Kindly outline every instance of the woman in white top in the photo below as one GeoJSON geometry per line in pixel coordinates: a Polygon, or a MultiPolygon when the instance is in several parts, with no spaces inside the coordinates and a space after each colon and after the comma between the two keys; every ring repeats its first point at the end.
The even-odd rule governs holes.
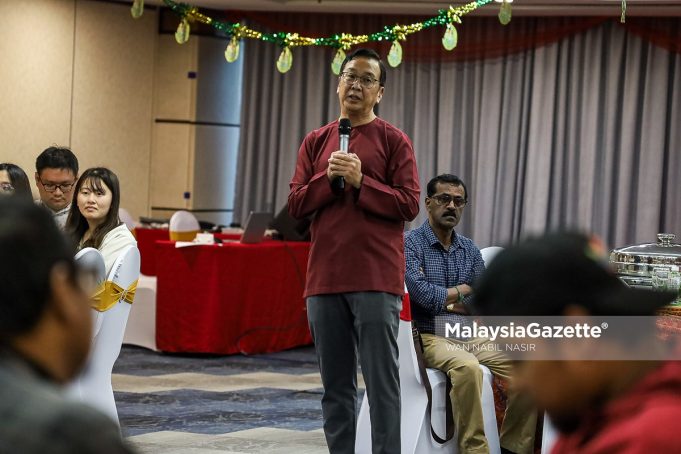
{"type": "Polygon", "coordinates": [[[125,224],[121,222],[118,215],[120,203],[120,186],[117,176],[110,169],[98,167],[87,169],[80,177],[74,190],[73,199],[64,231],[75,241],[79,249],[86,247],[93,247],[99,250],[103,256],[106,268],[106,275],[108,276],[120,252],[128,246],[136,244],[136,240],[125,224]]]}

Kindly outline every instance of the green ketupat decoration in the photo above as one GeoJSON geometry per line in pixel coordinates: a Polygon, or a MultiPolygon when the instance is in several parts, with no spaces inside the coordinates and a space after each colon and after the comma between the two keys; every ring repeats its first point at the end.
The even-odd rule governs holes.
{"type": "Polygon", "coordinates": [[[332,71],[335,75],[339,75],[340,73],[341,68],[342,64],[346,57],[346,55],[343,49],[341,48],[342,49],[338,49],[331,64],[331,67],[332,71]]]}
{"type": "Polygon", "coordinates": [[[131,8],[131,13],[132,17],[136,19],[140,18],[143,14],[144,10],[144,1],[142,0],[134,0],[133,4],[131,8]]]}
{"type": "Polygon", "coordinates": [[[276,65],[279,72],[284,73],[288,72],[292,66],[292,53],[289,47],[285,47],[281,53],[277,61],[276,65]]]}
{"type": "Polygon", "coordinates": [[[391,47],[387,58],[388,62],[391,67],[395,67],[399,66],[402,61],[403,52],[402,47],[398,40],[394,40],[391,47]]]}
{"type": "Polygon", "coordinates": [[[239,40],[235,37],[233,37],[227,47],[225,51],[225,58],[227,62],[232,63],[238,59],[239,55],[239,40]]]}
{"type": "Polygon", "coordinates": [[[189,39],[190,33],[190,26],[188,20],[184,17],[178,26],[175,35],[175,39],[178,44],[182,44],[186,43],[189,39]]]}
{"type": "Polygon", "coordinates": [[[503,0],[500,9],[498,16],[499,20],[502,25],[506,25],[511,22],[512,15],[511,4],[507,0],[503,0]]]}

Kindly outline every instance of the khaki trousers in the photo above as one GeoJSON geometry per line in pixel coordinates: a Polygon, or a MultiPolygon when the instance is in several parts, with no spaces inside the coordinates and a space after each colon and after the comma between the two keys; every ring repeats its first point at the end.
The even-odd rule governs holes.
{"type": "MultiPolygon", "coordinates": [[[[507,381],[511,380],[512,363],[502,352],[496,351],[494,344],[485,339],[475,339],[468,341],[462,341],[429,334],[421,334],[426,367],[438,369],[446,374],[453,384],[450,396],[452,401],[455,425],[458,436],[459,451],[463,454],[488,454],[489,450],[484,430],[481,401],[483,378],[479,364],[486,366],[495,375],[507,381]]],[[[537,415],[537,410],[530,404],[528,399],[509,389],[506,411],[500,434],[500,442],[501,446],[515,453],[522,454],[533,452],[537,415]]]]}

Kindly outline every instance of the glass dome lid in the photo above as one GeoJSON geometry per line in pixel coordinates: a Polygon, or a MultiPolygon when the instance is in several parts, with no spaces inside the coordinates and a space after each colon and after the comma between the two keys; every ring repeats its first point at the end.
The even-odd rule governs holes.
{"type": "Polygon", "coordinates": [[[611,252],[610,260],[615,266],[616,271],[620,274],[643,276],[650,276],[654,269],[661,266],[681,267],[681,244],[675,243],[676,235],[667,233],[661,233],[657,235],[658,239],[656,243],[628,246],[615,249],[611,252]]]}

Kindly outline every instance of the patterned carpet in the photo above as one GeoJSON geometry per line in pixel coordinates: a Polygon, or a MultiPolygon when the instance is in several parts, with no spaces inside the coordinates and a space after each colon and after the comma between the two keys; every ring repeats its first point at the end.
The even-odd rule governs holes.
{"type": "Polygon", "coordinates": [[[313,347],[308,347],[272,354],[248,356],[206,356],[166,355],[139,348],[125,346],[114,368],[113,384],[123,435],[141,453],[288,453],[305,454],[328,452],[323,435],[320,400],[322,390],[313,347]]]}

